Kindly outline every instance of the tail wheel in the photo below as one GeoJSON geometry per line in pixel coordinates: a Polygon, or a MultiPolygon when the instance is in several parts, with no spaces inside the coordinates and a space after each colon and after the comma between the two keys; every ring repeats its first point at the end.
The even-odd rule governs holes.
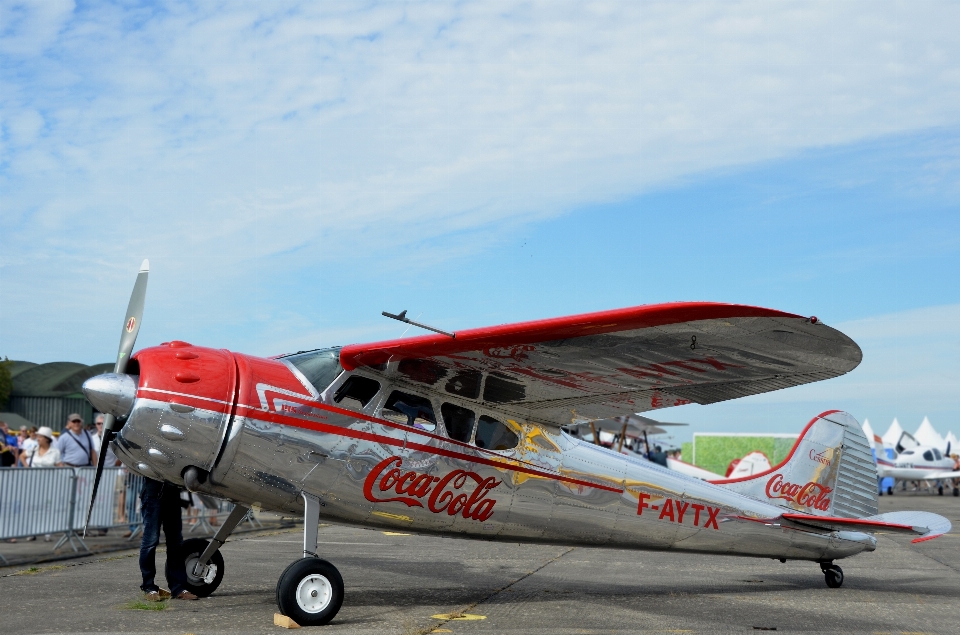
{"type": "Polygon", "coordinates": [[[183,556],[186,573],[186,589],[199,597],[208,597],[219,587],[224,575],[224,563],[223,556],[219,551],[215,552],[209,563],[206,574],[202,577],[194,574],[194,567],[209,543],[207,539],[194,538],[183,542],[181,552],[183,556]]]}
{"type": "Polygon", "coordinates": [[[281,575],[278,581],[276,594],[278,607],[281,613],[291,618],[301,626],[317,626],[327,624],[340,610],[344,595],[344,587],[342,578],[338,570],[327,561],[317,558],[304,558],[291,564],[281,575]]]}
{"type": "Polygon", "coordinates": [[[844,577],[842,569],[836,565],[829,565],[828,567],[824,567],[823,570],[827,586],[831,588],[838,588],[842,585],[844,577]]]}

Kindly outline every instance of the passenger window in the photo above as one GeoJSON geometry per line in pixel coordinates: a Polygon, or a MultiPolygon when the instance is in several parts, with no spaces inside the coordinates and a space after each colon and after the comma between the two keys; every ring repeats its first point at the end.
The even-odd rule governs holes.
{"type": "Polygon", "coordinates": [[[436,427],[436,419],[432,405],[429,399],[399,391],[393,391],[382,409],[381,416],[387,420],[427,431],[434,431],[436,427]]]}
{"type": "Polygon", "coordinates": [[[380,390],[380,383],[372,379],[356,375],[352,375],[337,390],[334,395],[334,403],[340,404],[344,401],[343,406],[359,410],[366,406],[380,390]]]}
{"type": "Polygon", "coordinates": [[[942,454],[941,453],[938,449],[934,448],[933,451],[935,459],[939,461],[943,458],[942,454]]]}
{"type": "Polygon", "coordinates": [[[929,461],[934,461],[933,456],[932,451],[928,450],[923,453],[923,459],[929,461]]]}
{"type": "Polygon", "coordinates": [[[519,444],[519,439],[518,435],[509,429],[506,425],[495,419],[485,415],[481,415],[477,427],[475,444],[480,448],[495,450],[507,450],[515,448],[519,444]]]}
{"type": "Polygon", "coordinates": [[[473,431],[475,419],[475,413],[471,410],[448,403],[443,403],[441,407],[441,412],[447,432],[450,438],[466,443],[470,442],[473,431]]]}
{"type": "Polygon", "coordinates": [[[446,392],[470,399],[475,399],[479,396],[482,377],[481,371],[467,369],[459,371],[446,382],[445,388],[446,392]]]}

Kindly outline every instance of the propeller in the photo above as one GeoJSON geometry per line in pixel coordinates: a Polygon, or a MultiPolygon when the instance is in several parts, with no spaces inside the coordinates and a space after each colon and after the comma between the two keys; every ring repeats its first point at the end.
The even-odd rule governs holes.
{"type": "MultiPolygon", "coordinates": [[[[114,374],[121,374],[125,372],[141,325],[141,321],[144,308],[149,270],[149,261],[145,259],[142,263],[130,298],[126,313],[126,319],[122,330],[116,363],[114,369],[114,374]]],[[[84,537],[87,530],[96,498],[104,466],[107,447],[114,435],[113,428],[117,418],[113,414],[105,413],[103,431],[98,456],[97,469],[90,502],[84,528],[84,537]]]]}

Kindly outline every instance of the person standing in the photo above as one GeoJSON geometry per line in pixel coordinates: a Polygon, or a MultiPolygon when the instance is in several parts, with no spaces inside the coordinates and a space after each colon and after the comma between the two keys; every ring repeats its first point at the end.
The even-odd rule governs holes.
{"type": "MultiPolygon", "coordinates": [[[[20,464],[25,468],[30,466],[30,461],[38,446],[37,435],[37,428],[34,426],[26,430],[26,437],[21,441],[20,464]]],[[[26,428],[21,428],[22,433],[26,428]]]]}
{"type": "Polygon", "coordinates": [[[62,465],[74,467],[96,466],[98,455],[93,437],[83,429],[83,419],[75,413],[68,416],[66,429],[61,434],[56,445],[61,455],[62,465]]]}
{"type": "Polygon", "coordinates": [[[11,434],[6,422],[0,420],[0,467],[14,467],[18,464],[19,451],[17,437],[11,434]]]}
{"type": "MultiPolygon", "coordinates": [[[[95,447],[99,452],[102,442],[104,419],[105,418],[103,414],[98,414],[95,419],[95,433],[91,435],[95,443],[95,447]]],[[[106,449],[106,456],[104,464],[105,467],[119,467],[121,464],[120,460],[118,459],[109,444],[106,449]]]]}
{"type": "Polygon", "coordinates": [[[61,463],[61,456],[59,450],[53,445],[53,432],[49,427],[43,426],[36,431],[37,448],[32,454],[28,466],[31,467],[55,467],[61,463]]]}
{"type": "Polygon", "coordinates": [[[182,538],[181,500],[179,488],[173,484],[144,478],[141,494],[141,513],[143,521],[143,531],[139,562],[143,581],[141,588],[146,600],[155,602],[171,597],[184,600],[195,600],[199,597],[186,589],[186,570],[181,552],[182,538]],[[167,566],[165,570],[170,591],[159,588],[155,583],[156,571],[156,553],[161,527],[165,535],[167,550],[167,566]]]}

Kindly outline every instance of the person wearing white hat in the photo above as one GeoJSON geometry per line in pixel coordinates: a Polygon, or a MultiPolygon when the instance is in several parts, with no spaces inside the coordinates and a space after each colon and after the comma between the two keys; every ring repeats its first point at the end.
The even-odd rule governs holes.
{"type": "Polygon", "coordinates": [[[34,452],[30,459],[30,467],[54,467],[61,463],[60,450],[53,446],[53,433],[50,427],[44,426],[37,430],[37,438],[38,446],[34,452]]]}

